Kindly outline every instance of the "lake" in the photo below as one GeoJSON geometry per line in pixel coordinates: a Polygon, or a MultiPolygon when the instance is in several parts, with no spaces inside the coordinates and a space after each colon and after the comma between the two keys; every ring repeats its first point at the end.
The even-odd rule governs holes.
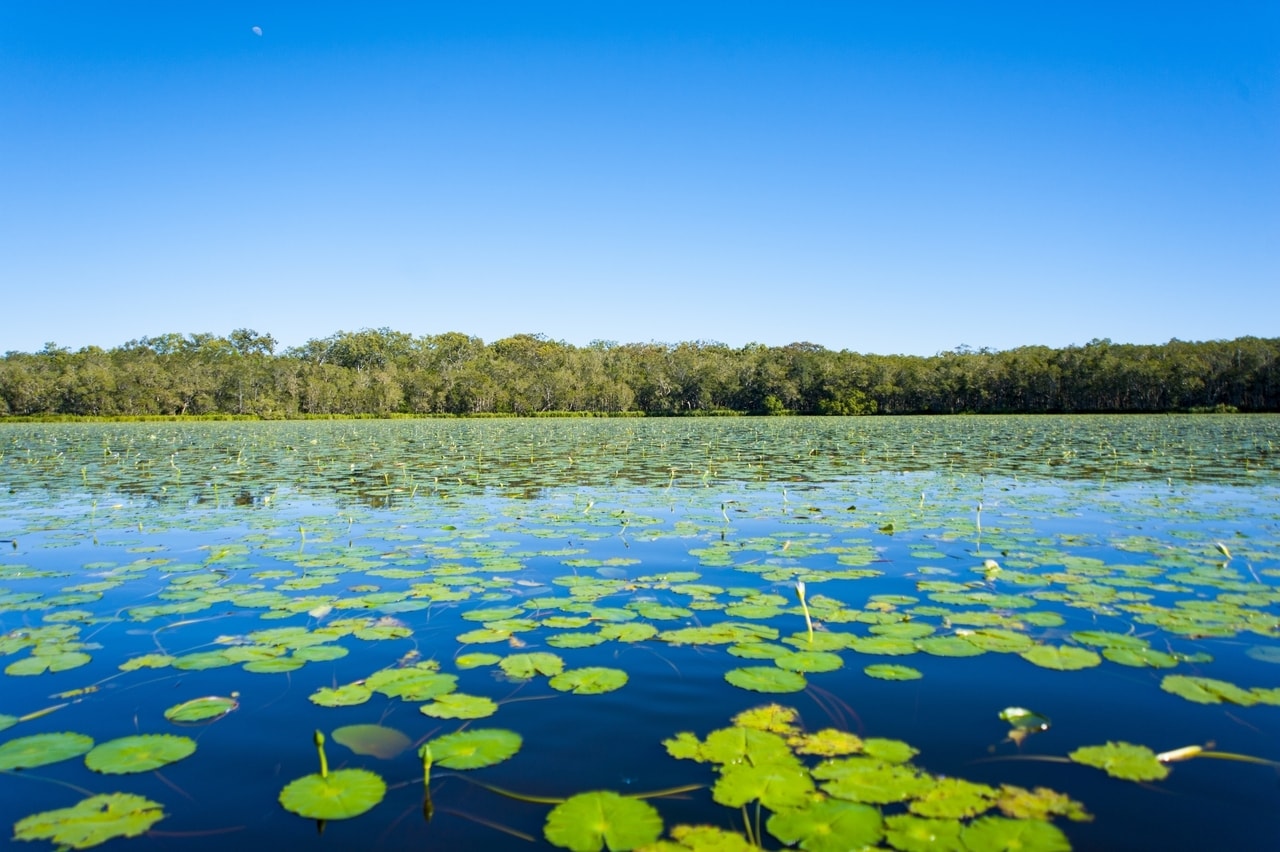
{"type": "Polygon", "coordinates": [[[984,850],[1273,848],[1280,827],[1280,416],[1203,416],[440,420],[0,425],[0,815],[19,848],[237,848],[642,849],[984,850]]]}

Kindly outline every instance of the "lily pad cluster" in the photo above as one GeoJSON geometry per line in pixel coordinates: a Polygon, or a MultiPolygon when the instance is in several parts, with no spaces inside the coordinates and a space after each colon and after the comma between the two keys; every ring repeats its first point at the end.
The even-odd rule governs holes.
{"type": "MultiPolygon", "coordinates": [[[[714,802],[745,813],[744,840],[754,846],[763,842],[760,825],[750,822],[751,807],[769,813],[762,828],[779,842],[809,850],[845,850],[882,844],[907,852],[930,848],[984,850],[1007,849],[1070,849],[1069,843],[1053,819],[1090,820],[1082,804],[1044,787],[1030,790],[1013,785],[992,786],[952,777],[934,776],[913,763],[917,750],[898,740],[862,738],[834,729],[805,732],[794,709],[769,704],[737,715],[732,726],[711,732],[703,739],[687,731],[663,742],[671,756],[711,765],[716,776],[711,792],[714,802]]],[[[645,848],[672,850],[681,848],[681,835],[673,828],[669,843],[645,848]]]]}

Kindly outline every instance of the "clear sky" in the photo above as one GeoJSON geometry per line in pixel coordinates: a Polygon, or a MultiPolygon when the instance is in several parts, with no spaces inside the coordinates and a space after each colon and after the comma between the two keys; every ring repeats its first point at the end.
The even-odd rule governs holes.
{"type": "Polygon", "coordinates": [[[574,343],[715,340],[734,346],[809,341],[833,349],[926,355],[956,347],[1064,346],[1101,338],[1138,343],[1280,335],[1280,3],[1263,2],[714,2],[647,0],[380,3],[12,0],[0,6],[0,351],[119,344],[142,336],[255,328],[290,346],[345,330],[386,326],[416,335],[458,330],[490,341],[524,331],[574,343]]]}

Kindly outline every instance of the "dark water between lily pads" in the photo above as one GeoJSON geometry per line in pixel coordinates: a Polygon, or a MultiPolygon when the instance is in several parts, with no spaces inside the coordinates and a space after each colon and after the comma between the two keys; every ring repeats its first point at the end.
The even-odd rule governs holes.
{"type": "Polygon", "coordinates": [[[107,843],[110,848],[532,849],[536,848],[765,849],[1271,849],[1280,832],[1280,417],[1189,417],[440,421],[0,426],[0,540],[0,596],[0,834],[17,849],[107,843]],[[318,798],[295,786],[285,798],[295,810],[331,806],[361,814],[322,823],[281,806],[285,786],[320,770],[312,732],[323,731],[329,771],[318,798]],[[424,788],[423,747],[434,762],[424,788]]]}

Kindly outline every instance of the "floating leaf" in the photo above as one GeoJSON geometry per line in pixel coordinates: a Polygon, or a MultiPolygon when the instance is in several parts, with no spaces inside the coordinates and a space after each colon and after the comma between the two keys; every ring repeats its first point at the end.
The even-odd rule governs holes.
{"type": "Polygon", "coordinates": [[[91,661],[90,655],[75,650],[47,655],[38,654],[16,661],[5,668],[5,673],[12,676],[31,676],[38,675],[48,672],[54,673],[72,669],[85,665],[91,661]]]}
{"type": "Polygon", "coordinates": [[[960,636],[929,636],[915,641],[916,647],[923,652],[936,656],[951,657],[967,657],[980,655],[986,652],[985,649],[971,642],[960,636]]]}
{"type": "Polygon", "coordinates": [[[778,667],[795,672],[827,672],[837,670],[843,666],[843,662],[839,655],[833,653],[821,651],[795,651],[781,654],[774,657],[774,662],[778,667]]]}
{"type": "Polygon", "coordinates": [[[365,684],[349,684],[336,688],[322,687],[308,697],[311,702],[321,706],[332,707],[352,706],[364,703],[372,697],[372,691],[365,684]]]}
{"type": "Polygon", "coordinates": [[[829,794],[838,798],[873,804],[887,804],[906,800],[922,793],[932,785],[932,780],[910,767],[890,764],[868,758],[852,757],[825,762],[814,769],[813,777],[828,781],[822,787],[829,794]]]}
{"type": "Polygon", "coordinates": [[[1005,852],[1012,849],[1021,852],[1069,852],[1071,846],[1060,829],[1050,823],[1038,820],[1016,820],[994,816],[988,816],[977,819],[962,830],[962,838],[965,848],[971,852],[1005,852]]]}
{"type": "Polygon", "coordinates": [[[493,700],[486,697],[455,693],[441,696],[431,703],[422,705],[419,709],[422,714],[436,718],[452,718],[475,719],[488,717],[497,711],[497,705],[493,700]]]}
{"type": "Polygon", "coordinates": [[[164,734],[147,734],[127,736],[99,744],[85,755],[85,764],[90,770],[106,774],[124,774],[150,771],[186,758],[196,751],[196,742],[188,737],[164,734]]]}
{"type": "Polygon", "coordinates": [[[617,669],[602,667],[585,667],[583,668],[568,670],[549,679],[549,685],[558,691],[580,694],[599,694],[613,691],[620,688],[628,682],[627,672],[617,669]]]}
{"type": "Polygon", "coordinates": [[[16,717],[0,714],[0,732],[18,723],[19,719],[16,717]]]}
{"type": "Polygon", "coordinates": [[[872,677],[885,680],[894,680],[898,681],[919,679],[923,677],[922,673],[917,669],[907,666],[888,664],[873,664],[864,668],[864,673],[872,677]]]}
{"type": "Polygon", "coordinates": [[[440,737],[429,742],[435,764],[449,769],[475,769],[502,762],[516,753],[522,745],[522,738],[515,732],[503,729],[473,729],[440,737]]]}
{"type": "Polygon", "coordinates": [[[555,807],[548,815],[544,830],[547,840],[555,845],[578,852],[596,852],[606,848],[615,852],[630,850],[657,840],[662,831],[662,821],[655,807],[641,800],[625,797],[611,791],[597,791],[575,795],[555,807]]]}
{"type": "Polygon", "coordinates": [[[868,805],[830,799],[810,803],[804,808],[776,813],[767,821],[768,831],[786,845],[798,845],[807,852],[844,852],[877,844],[884,836],[883,821],[879,810],[868,805]]]}
{"type": "Polygon", "coordinates": [[[1076,670],[1093,667],[1101,664],[1101,657],[1093,651],[1072,646],[1039,645],[1020,654],[1022,658],[1044,668],[1061,671],[1076,670]]]}
{"type": "Polygon", "coordinates": [[[474,652],[472,653],[462,654],[454,659],[455,665],[460,669],[469,669],[492,665],[499,663],[502,658],[498,655],[490,653],[480,652],[474,652]]]}
{"type": "Polygon", "coordinates": [[[795,724],[799,714],[797,710],[776,704],[769,704],[743,711],[734,716],[732,721],[736,726],[781,734],[793,733],[795,729],[795,724]]]}
{"type": "Polygon", "coordinates": [[[898,814],[885,818],[886,838],[893,848],[905,852],[962,852],[966,849],[961,839],[962,824],[957,820],[929,819],[907,814],[898,814]]]}
{"type": "Polygon", "coordinates": [[[0,770],[29,769],[58,762],[85,754],[94,746],[93,738],[78,733],[64,732],[62,733],[42,733],[10,740],[0,745],[0,770]]]}
{"type": "Polygon", "coordinates": [[[720,804],[732,807],[739,807],[753,801],[758,801],[764,806],[774,810],[800,807],[808,802],[814,789],[810,774],[799,762],[793,758],[789,761],[772,761],[760,764],[740,763],[731,764],[724,767],[712,790],[713,799],[720,804]]]}
{"type": "Polygon", "coordinates": [[[58,845],[75,849],[87,849],[115,838],[139,836],[164,817],[163,806],[140,796],[124,793],[113,793],[87,798],[70,807],[37,813],[17,821],[14,826],[14,840],[48,840],[58,845]]]}
{"type": "Polygon", "coordinates": [[[346,747],[357,754],[374,756],[383,759],[392,759],[410,748],[412,743],[407,736],[397,729],[373,724],[360,724],[341,727],[333,731],[331,735],[333,740],[346,747]]]}
{"type": "Polygon", "coordinates": [[[808,754],[832,757],[858,753],[863,750],[863,742],[861,738],[849,732],[835,729],[825,729],[812,734],[808,734],[792,737],[789,741],[797,754],[808,754]]]}
{"type": "Polygon", "coordinates": [[[1040,786],[1031,791],[1012,785],[1002,785],[999,798],[995,804],[1007,816],[1017,819],[1046,819],[1053,816],[1064,816],[1074,821],[1087,821],[1092,819],[1082,804],[1073,800],[1067,795],[1040,786]]]}
{"type": "Polygon", "coordinates": [[[1258,696],[1229,682],[1208,678],[1179,675],[1169,675],[1164,677],[1161,683],[1161,689],[1194,702],[1207,704],[1227,702],[1248,706],[1258,703],[1258,696]]]}
{"type": "Polygon", "coordinates": [[[923,817],[938,818],[953,818],[972,817],[993,807],[998,791],[988,785],[971,782],[956,778],[942,778],[931,788],[911,801],[908,806],[911,812],[923,817]]]}
{"type": "Polygon", "coordinates": [[[1105,745],[1082,747],[1068,754],[1072,761],[1104,770],[1110,776],[1124,780],[1143,781],[1160,780],[1168,776],[1169,768],[1158,761],[1155,753],[1147,747],[1123,742],[1109,742],[1105,745]]]}
{"type": "Polygon", "coordinates": [[[325,775],[313,774],[291,781],[279,794],[280,804],[288,811],[311,819],[334,820],[351,818],[363,814],[383,800],[387,786],[380,776],[365,769],[343,769],[329,772],[325,775]]]}
{"type": "Polygon", "coordinates": [[[802,675],[774,667],[760,666],[758,667],[743,667],[730,670],[723,676],[729,683],[740,688],[765,693],[781,693],[800,692],[808,684],[802,675]]]}
{"type": "Polygon", "coordinates": [[[564,671],[564,663],[562,658],[557,655],[546,652],[535,652],[507,656],[501,660],[500,665],[503,671],[510,677],[522,679],[528,679],[538,675],[551,676],[559,674],[564,671]]]}

